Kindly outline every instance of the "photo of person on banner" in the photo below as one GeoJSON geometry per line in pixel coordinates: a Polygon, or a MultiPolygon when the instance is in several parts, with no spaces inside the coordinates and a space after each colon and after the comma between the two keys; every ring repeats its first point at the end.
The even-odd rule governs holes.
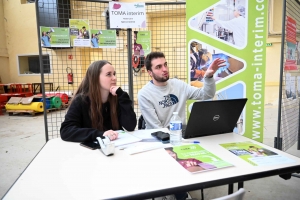
{"type": "Polygon", "coordinates": [[[92,28],[91,33],[91,45],[92,45],[91,47],[95,48],[99,48],[99,36],[102,35],[103,32],[100,30],[93,30],[92,28]]]}
{"type": "Polygon", "coordinates": [[[205,44],[203,42],[202,44],[196,41],[192,41],[190,45],[190,64],[189,68],[190,72],[190,84],[196,87],[201,87],[203,86],[202,79],[203,79],[203,75],[207,69],[207,68],[211,63],[211,61],[217,59],[215,58],[219,58],[225,60],[226,60],[226,66],[219,68],[217,72],[214,74],[214,78],[216,82],[221,80],[224,78],[231,76],[238,71],[244,68],[244,63],[226,54],[224,53],[226,52],[219,51],[213,47],[205,44]]]}
{"type": "Polygon", "coordinates": [[[51,45],[51,33],[55,32],[53,28],[51,27],[40,27],[41,37],[41,46],[46,47],[50,47],[51,45]]]}
{"type": "Polygon", "coordinates": [[[89,36],[89,32],[84,25],[82,28],[82,34],[84,39],[89,39],[90,37],[89,36]]]}
{"type": "Polygon", "coordinates": [[[216,6],[198,14],[197,16],[190,21],[190,26],[198,31],[202,32],[216,38],[231,44],[237,47],[242,48],[246,46],[247,42],[246,34],[247,32],[247,9],[246,5],[248,4],[247,0],[245,2],[241,2],[238,5],[232,1],[228,0],[220,1],[216,6]]]}
{"type": "Polygon", "coordinates": [[[92,34],[91,43],[93,48],[99,48],[99,40],[98,35],[94,34],[92,34]]]}
{"type": "Polygon", "coordinates": [[[42,46],[46,47],[50,47],[51,46],[50,41],[51,43],[51,38],[50,33],[44,31],[43,30],[41,39],[42,45],[42,46]]]}
{"type": "Polygon", "coordinates": [[[249,146],[248,151],[255,156],[267,156],[278,155],[278,154],[267,149],[263,148],[259,148],[255,146],[249,146]]]}

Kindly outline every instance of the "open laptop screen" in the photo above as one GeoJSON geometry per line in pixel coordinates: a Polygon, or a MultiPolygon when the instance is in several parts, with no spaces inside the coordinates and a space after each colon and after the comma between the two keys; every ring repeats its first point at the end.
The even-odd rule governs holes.
{"type": "Polygon", "coordinates": [[[236,125],[239,118],[240,117],[247,100],[247,98],[242,98],[240,99],[236,99],[218,100],[208,101],[194,102],[188,122],[186,128],[185,132],[183,134],[183,138],[188,139],[186,138],[191,138],[203,136],[213,135],[231,132],[233,132],[233,130],[236,125]]]}

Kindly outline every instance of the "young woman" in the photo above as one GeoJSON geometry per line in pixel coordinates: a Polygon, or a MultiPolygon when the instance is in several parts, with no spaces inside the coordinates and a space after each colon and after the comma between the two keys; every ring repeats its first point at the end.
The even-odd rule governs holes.
{"type": "Polygon", "coordinates": [[[133,109],[131,101],[128,94],[121,89],[117,84],[114,67],[107,61],[102,60],[100,61],[96,61],[90,65],[86,73],[86,75],[79,87],[70,105],[64,121],[61,126],[60,131],[61,138],[66,141],[79,142],[92,141],[96,141],[96,137],[101,136],[108,136],[112,141],[118,138],[118,132],[114,131],[124,128],[129,131],[133,131],[136,126],[136,115],[133,109]]]}

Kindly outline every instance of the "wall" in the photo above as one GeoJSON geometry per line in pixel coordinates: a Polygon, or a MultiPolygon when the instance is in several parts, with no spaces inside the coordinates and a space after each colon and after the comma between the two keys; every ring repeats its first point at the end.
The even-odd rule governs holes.
{"type": "Polygon", "coordinates": [[[4,5],[3,1],[0,1],[0,27],[2,27],[2,31],[0,31],[0,72],[1,82],[4,83],[9,83],[10,81],[10,74],[9,59],[8,50],[7,52],[6,35],[7,35],[5,23],[7,19],[4,16],[4,8],[3,10],[4,5]]]}
{"type": "Polygon", "coordinates": [[[269,27],[267,39],[267,43],[272,43],[272,46],[266,48],[266,73],[265,94],[265,104],[278,105],[279,89],[280,73],[280,65],[281,45],[282,13],[282,1],[276,0],[270,0],[269,3],[269,14],[268,27],[269,27]]]}
{"type": "Polygon", "coordinates": [[[21,73],[25,73],[26,70],[27,72],[29,67],[28,62],[28,57],[24,56],[25,57],[19,57],[20,72],[21,73]]]}
{"type": "Polygon", "coordinates": [[[19,55],[34,54],[38,55],[38,49],[37,30],[36,26],[35,5],[34,3],[28,4],[21,4],[21,1],[0,1],[4,3],[3,4],[4,25],[6,34],[7,52],[8,50],[9,59],[8,63],[9,69],[9,74],[6,75],[9,77],[9,82],[19,82],[23,83],[30,82],[40,82],[40,76],[24,75],[22,76],[18,75],[18,61],[17,56],[19,55]]]}
{"type": "Polygon", "coordinates": [[[278,104],[279,90],[280,70],[280,64],[281,44],[281,38],[276,37],[272,36],[268,36],[267,41],[267,43],[272,43],[272,47],[267,47],[266,52],[266,72],[265,93],[265,104],[279,105],[278,104]]]}

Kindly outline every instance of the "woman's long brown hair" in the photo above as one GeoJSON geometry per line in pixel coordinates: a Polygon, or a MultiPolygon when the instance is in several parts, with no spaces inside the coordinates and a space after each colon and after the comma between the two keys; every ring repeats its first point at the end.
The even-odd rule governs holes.
{"type": "MultiPolygon", "coordinates": [[[[103,60],[99,60],[101,61],[96,61],[91,64],[88,68],[86,74],[86,75],[79,86],[77,91],[75,95],[73,96],[80,95],[82,99],[83,98],[87,96],[89,97],[91,105],[90,106],[89,114],[91,119],[93,128],[95,128],[102,131],[107,131],[104,129],[108,128],[103,126],[102,105],[102,101],[100,89],[99,77],[103,66],[107,64],[112,64],[107,61],[103,60]]],[[[110,105],[110,107],[111,121],[113,130],[115,130],[119,129],[119,126],[117,110],[117,97],[112,95],[113,94],[109,93],[108,101],[110,105]]]]}

